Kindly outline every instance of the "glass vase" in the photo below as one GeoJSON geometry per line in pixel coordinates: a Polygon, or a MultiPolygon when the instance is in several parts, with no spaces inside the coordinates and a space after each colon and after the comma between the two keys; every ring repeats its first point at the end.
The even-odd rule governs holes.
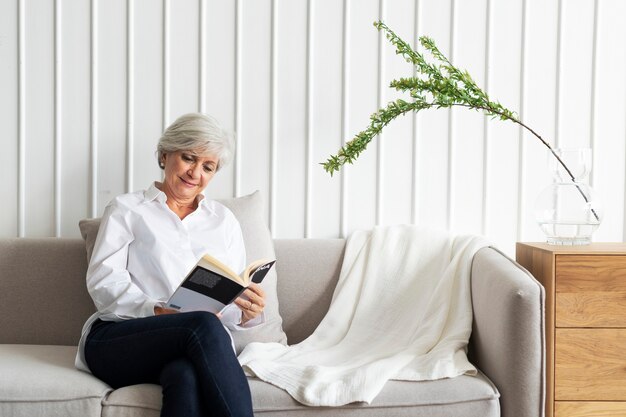
{"type": "Polygon", "coordinates": [[[569,172],[560,164],[554,154],[549,152],[548,159],[553,178],[553,182],[540,193],[535,204],[535,217],[542,231],[547,235],[547,243],[557,245],[582,245],[591,243],[592,234],[597,229],[601,222],[603,213],[601,205],[594,191],[586,182],[592,166],[591,149],[587,148],[577,149],[555,149],[555,153],[564,163],[568,167],[569,172]]]}

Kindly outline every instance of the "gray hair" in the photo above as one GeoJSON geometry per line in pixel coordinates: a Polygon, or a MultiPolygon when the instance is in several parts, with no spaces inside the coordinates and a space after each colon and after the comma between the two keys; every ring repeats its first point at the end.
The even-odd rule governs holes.
{"type": "Polygon", "coordinates": [[[165,130],[158,143],[157,148],[157,154],[159,167],[163,170],[164,166],[162,160],[164,153],[168,153],[180,151],[198,151],[203,154],[212,154],[218,156],[218,161],[217,170],[229,163],[233,156],[235,147],[233,135],[223,129],[217,120],[213,117],[209,115],[201,113],[190,113],[181,116],[177,119],[165,130]]]}

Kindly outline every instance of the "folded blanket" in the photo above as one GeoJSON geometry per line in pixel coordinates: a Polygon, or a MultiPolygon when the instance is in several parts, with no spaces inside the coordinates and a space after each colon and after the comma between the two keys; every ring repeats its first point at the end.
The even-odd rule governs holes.
{"type": "Polygon", "coordinates": [[[274,343],[250,343],[238,358],[247,373],[284,389],[300,403],[315,406],[337,406],[357,401],[371,402],[389,379],[412,380],[429,380],[476,373],[476,368],[467,360],[466,349],[472,326],[472,311],[469,279],[472,259],[476,251],[487,244],[483,238],[472,236],[451,236],[445,232],[407,225],[401,225],[354,232],[348,240],[340,277],[328,313],[310,337],[297,345],[285,346],[274,343]]]}

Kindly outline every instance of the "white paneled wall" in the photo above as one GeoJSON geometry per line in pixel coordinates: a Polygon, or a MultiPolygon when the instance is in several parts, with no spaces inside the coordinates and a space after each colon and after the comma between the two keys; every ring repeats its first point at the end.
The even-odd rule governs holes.
{"type": "Polygon", "coordinates": [[[532,241],[544,239],[533,218],[534,199],[549,182],[545,150],[535,138],[512,123],[496,122],[464,109],[432,110],[393,121],[354,165],[331,177],[318,165],[368,123],[370,113],[399,95],[387,87],[391,79],[412,74],[412,68],[398,56],[371,22],[381,18],[403,38],[415,44],[419,35],[429,35],[457,66],[467,69],[478,83],[554,145],[559,147],[592,146],[595,154],[591,182],[605,204],[605,218],[593,240],[622,242],[625,232],[626,140],[626,2],[617,0],[147,0],[1,0],[0,5],[0,124],[2,128],[0,163],[4,202],[0,217],[0,236],[78,236],[78,219],[100,215],[107,202],[117,194],[144,188],[161,175],[155,160],[155,146],[162,129],[183,112],[206,111],[237,133],[238,152],[234,163],[221,172],[206,192],[217,199],[261,190],[265,196],[268,221],[275,237],[336,237],[379,224],[418,223],[464,233],[483,234],[511,255],[516,240],[532,241]]]}

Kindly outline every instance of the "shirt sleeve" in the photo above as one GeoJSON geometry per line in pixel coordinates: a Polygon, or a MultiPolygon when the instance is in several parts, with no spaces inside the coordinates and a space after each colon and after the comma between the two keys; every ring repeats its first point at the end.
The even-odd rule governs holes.
{"type": "Polygon", "coordinates": [[[114,204],[110,204],[105,210],[88,269],[86,278],[88,291],[92,298],[96,307],[101,314],[100,319],[116,321],[132,318],[145,317],[154,315],[154,307],[159,301],[148,296],[133,282],[127,268],[129,245],[133,242],[134,237],[122,210],[114,204]]]}
{"type": "Polygon", "coordinates": [[[221,321],[229,330],[238,331],[250,329],[262,324],[265,323],[265,313],[263,312],[258,316],[242,325],[241,323],[242,315],[241,311],[236,304],[232,303],[225,308],[222,312],[221,321]]]}

